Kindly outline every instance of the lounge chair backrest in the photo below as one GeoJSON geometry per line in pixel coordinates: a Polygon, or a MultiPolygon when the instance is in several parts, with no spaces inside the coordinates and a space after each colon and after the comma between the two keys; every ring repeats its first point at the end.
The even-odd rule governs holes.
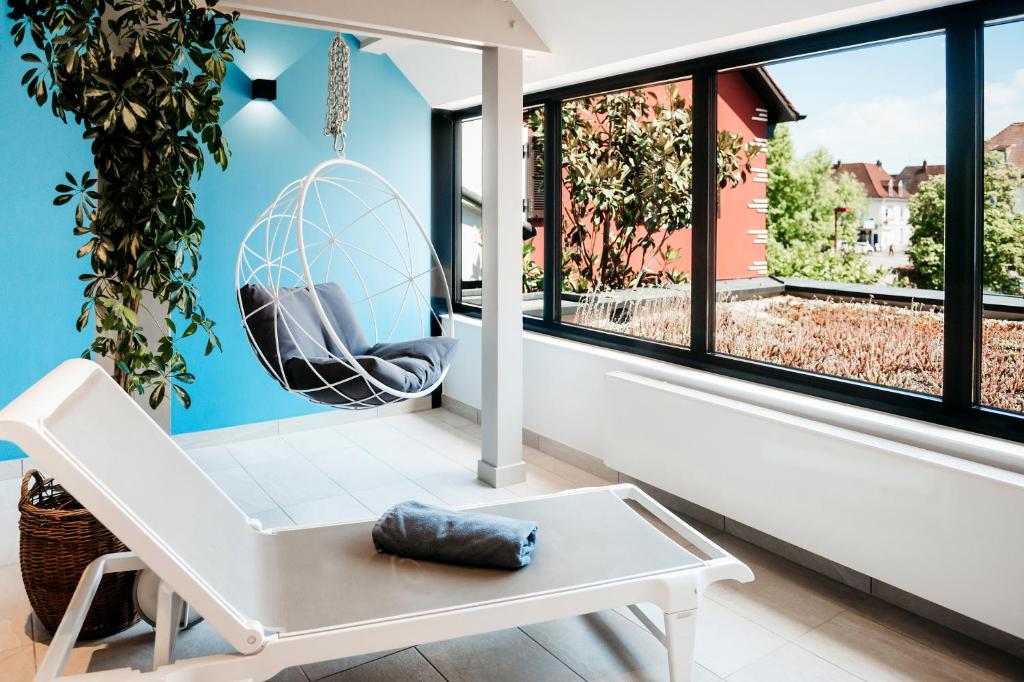
{"type": "Polygon", "coordinates": [[[261,548],[264,537],[249,525],[245,514],[204,474],[166,433],[94,362],[73,359],[59,366],[0,412],[0,438],[16,443],[45,471],[52,476],[204,616],[238,647],[259,628],[246,624],[246,618],[258,618],[260,611],[261,548]]]}

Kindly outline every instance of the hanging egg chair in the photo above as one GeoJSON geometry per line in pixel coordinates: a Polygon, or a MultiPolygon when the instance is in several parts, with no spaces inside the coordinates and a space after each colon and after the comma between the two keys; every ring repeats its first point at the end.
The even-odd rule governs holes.
{"type": "Polygon", "coordinates": [[[426,230],[406,199],[385,178],[367,166],[344,157],[344,124],[348,117],[348,48],[340,34],[332,42],[326,134],[333,136],[338,157],[317,165],[308,175],[287,185],[248,231],[239,250],[236,268],[237,299],[246,335],[261,364],[284,389],[313,402],[345,409],[365,409],[431,394],[444,380],[456,345],[450,295],[444,270],[426,230]]]}

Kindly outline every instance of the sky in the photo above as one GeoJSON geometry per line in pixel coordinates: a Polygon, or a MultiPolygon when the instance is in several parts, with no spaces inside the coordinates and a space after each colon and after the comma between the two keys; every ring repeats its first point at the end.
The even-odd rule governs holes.
{"type": "MultiPolygon", "coordinates": [[[[828,149],[834,159],[849,162],[881,160],[886,171],[897,174],[905,165],[945,162],[944,37],[935,35],[769,65],[769,71],[806,120],[790,125],[798,155],[822,146],[828,149]]],[[[985,135],[990,136],[1012,122],[1024,119],[1024,22],[987,27],[985,37],[986,86],[985,135]]]]}

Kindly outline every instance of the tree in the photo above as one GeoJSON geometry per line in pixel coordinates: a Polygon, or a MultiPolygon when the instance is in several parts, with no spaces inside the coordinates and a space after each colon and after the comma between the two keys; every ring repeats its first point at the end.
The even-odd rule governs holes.
{"type": "MultiPolygon", "coordinates": [[[[567,200],[563,202],[563,287],[575,291],[612,290],[682,281],[688,274],[667,268],[679,255],[667,245],[675,232],[692,227],[692,137],[691,107],[672,85],[662,88],[638,89],[568,101],[562,105],[562,178],[567,200]]],[[[749,171],[749,158],[758,151],[756,146],[745,144],[741,135],[723,130],[718,139],[719,186],[734,186],[744,182],[749,171]]],[[[540,116],[534,113],[528,122],[537,140],[543,137],[540,116]]]]}
{"type": "Polygon", "coordinates": [[[205,224],[195,214],[195,195],[190,183],[203,169],[206,152],[221,169],[227,167],[229,151],[219,123],[221,86],[234,51],[245,47],[234,26],[239,15],[215,10],[216,1],[172,0],[82,0],[78,2],[42,2],[38,0],[8,0],[15,46],[29,38],[32,48],[20,57],[29,67],[22,80],[29,96],[42,106],[48,102],[54,116],[81,126],[92,147],[96,172],[68,173],[56,189],[55,205],[74,205],[74,235],[86,238],[77,255],[88,260],[91,270],[81,276],[85,298],[76,327],[81,331],[92,321],[97,334],[85,353],[113,358],[115,379],[125,391],[142,393],[151,388],[150,403],[154,407],[173,391],[187,408],[191,401],[184,386],[195,381],[175,343],[201,330],[207,335],[206,354],[221,345],[201,304],[195,281],[205,224]],[[169,331],[152,341],[143,334],[140,313],[161,320],[169,331]],[[145,299],[152,300],[154,310],[141,310],[145,299]],[[185,327],[177,333],[176,320],[185,327]]]}
{"type": "Polygon", "coordinates": [[[864,255],[854,251],[834,251],[835,211],[837,207],[851,208],[851,212],[840,214],[840,239],[848,243],[856,239],[856,223],[867,202],[863,186],[849,174],[835,175],[833,160],[825,149],[817,149],[801,159],[796,158],[792,137],[788,126],[780,123],[768,143],[767,164],[769,179],[767,188],[768,210],[767,218],[769,242],[767,250],[769,274],[778,277],[800,277],[840,282],[873,283],[878,281],[882,273],[872,266],[864,255]]]}
{"type": "MultiPolygon", "coordinates": [[[[984,208],[983,261],[982,265],[984,286],[987,291],[1013,295],[1024,295],[1024,214],[1017,205],[1018,192],[1024,185],[1024,176],[1018,168],[1006,163],[1000,153],[988,153],[984,162],[984,208]]],[[[914,268],[906,275],[909,283],[922,288],[944,289],[945,176],[935,176],[922,183],[917,194],[910,200],[910,221],[914,228],[908,253],[914,268]]]]}

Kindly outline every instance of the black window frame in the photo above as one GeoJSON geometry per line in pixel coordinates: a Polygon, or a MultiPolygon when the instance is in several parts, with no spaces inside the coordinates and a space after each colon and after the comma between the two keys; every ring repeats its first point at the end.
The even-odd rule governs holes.
{"type": "MultiPolygon", "coordinates": [[[[545,132],[545,188],[552,187],[550,169],[561,167],[561,105],[564,100],[689,78],[693,85],[694,166],[691,283],[691,344],[689,348],[561,323],[561,191],[545,191],[544,270],[544,316],[523,316],[523,329],[849,404],[1024,443],[1024,415],[980,405],[982,292],[983,186],[984,29],[988,24],[1024,18],[1024,0],[974,0],[967,2],[763,44],[525,95],[522,108],[543,107],[545,132]],[[714,352],[716,213],[717,74],[723,71],[931,35],[945,36],[946,128],[946,196],[943,395],[933,396],[721,354],[714,352]]],[[[455,313],[478,318],[482,309],[460,301],[461,220],[459,123],[481,115],[480,105],[453,112],[436,110],[433,117],[433,235],[447,261],[455,313]]]]}

